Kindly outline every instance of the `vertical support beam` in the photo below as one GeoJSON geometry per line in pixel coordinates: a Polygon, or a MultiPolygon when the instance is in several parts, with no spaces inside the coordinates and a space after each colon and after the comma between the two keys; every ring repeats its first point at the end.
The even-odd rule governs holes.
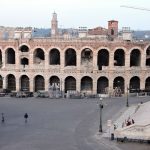
{"type": "Polygon", "coordinates": [[[97,58],[97,52],[95,50],[93,53],[93,73],[96,73],[98,71],[97,58]]]}

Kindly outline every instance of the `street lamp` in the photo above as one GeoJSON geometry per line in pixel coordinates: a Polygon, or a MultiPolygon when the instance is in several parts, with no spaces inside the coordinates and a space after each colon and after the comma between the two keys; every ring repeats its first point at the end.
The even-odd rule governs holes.
{"type": "Polygon", "coordinates": [[[129,89],[127,85],[127,96],[126,103],[126,107],[129,107],[128,97],[128,93],[129,89]]]}
{"type": "Polygon", "coordinates": [[[102,129],[102,111],[103,107],[102,100],[103,100],[101,96],[100,98],[100,102],[99,106],[100,110],[100,121],[99,128],[99,132],[103,132],[102,129]]]}

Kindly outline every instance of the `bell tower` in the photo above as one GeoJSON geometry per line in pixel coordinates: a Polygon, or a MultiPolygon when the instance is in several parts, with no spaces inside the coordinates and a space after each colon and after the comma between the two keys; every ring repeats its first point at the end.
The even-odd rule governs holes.
{"type": "Polygon", "coordinates": [[[58,35],[58,27],[57,14],[55,12],[52,14],[51,27],[51,36],[53,37],[58,35]]]}
{"type": "Polygon", "coordinates": [[[108,20],[108,35],[112,38],[114,38],[118,36],[118,21],[114,20],[110,20],[109,22],[108,20]]]}

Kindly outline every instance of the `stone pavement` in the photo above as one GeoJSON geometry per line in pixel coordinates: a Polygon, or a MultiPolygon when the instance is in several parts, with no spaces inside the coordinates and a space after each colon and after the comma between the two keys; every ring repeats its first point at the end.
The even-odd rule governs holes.
{"type": "Polygon", "coordinates": [[[149,118],[150,110],[150,102],[145,103],[131,106],[123,113],[121,115],[116,121],[112,123],[111,128],[110,126],[106,133],[103,134],[104,137],[112,137],[112,134],[114,134],[114,137],[115,139],[124,138],[126,137],[128,140],[136,140],[150,141],[150,116],[149,118]],[[126,124],[128,120],[131,121],[131,125],[127,126],[126,125],[126,124]],[[135,123],[132,123],[132,119],[133,119],[135,123]],[[114,128],[114,123],[116,127],[116,129],[114,129],[114,128]]]}

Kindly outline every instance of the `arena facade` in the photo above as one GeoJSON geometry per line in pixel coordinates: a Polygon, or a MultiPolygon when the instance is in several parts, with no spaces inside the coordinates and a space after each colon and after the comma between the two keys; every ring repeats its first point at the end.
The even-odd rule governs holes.
{"type": "Polygon", "coordinates": [[[27,91],[35,92],[39,90],[43,90],[48,91],[50,85],[57,84],[61,90],[65,93],[68,91],[77,91],[83,94],[106,94],[125,95],[128,89],[133,92],[139,90],[150,90],[150,41],[137,41],[132,38],[132,32],[126,29],[119,36],[118,27],[118,21],[112,20],[108,22],[108,29],[100,28],[96,28],[88,30],[84,28],[79,29],[78,37],[70,37],[69,33],[64,33],[64,35],[59,34],[57,18],[57,14],[53,13],[51,24],[51,37],[46,37],[36,38],[32,37],[32,33],[30,28],[21,29],[17,28],[13,31],[13,38],[3,39],[1,37],[0,44],[0,62],[1,66],[0,71],[0,89],[8,89],[12,91],[29,90],[27,91]]]}

